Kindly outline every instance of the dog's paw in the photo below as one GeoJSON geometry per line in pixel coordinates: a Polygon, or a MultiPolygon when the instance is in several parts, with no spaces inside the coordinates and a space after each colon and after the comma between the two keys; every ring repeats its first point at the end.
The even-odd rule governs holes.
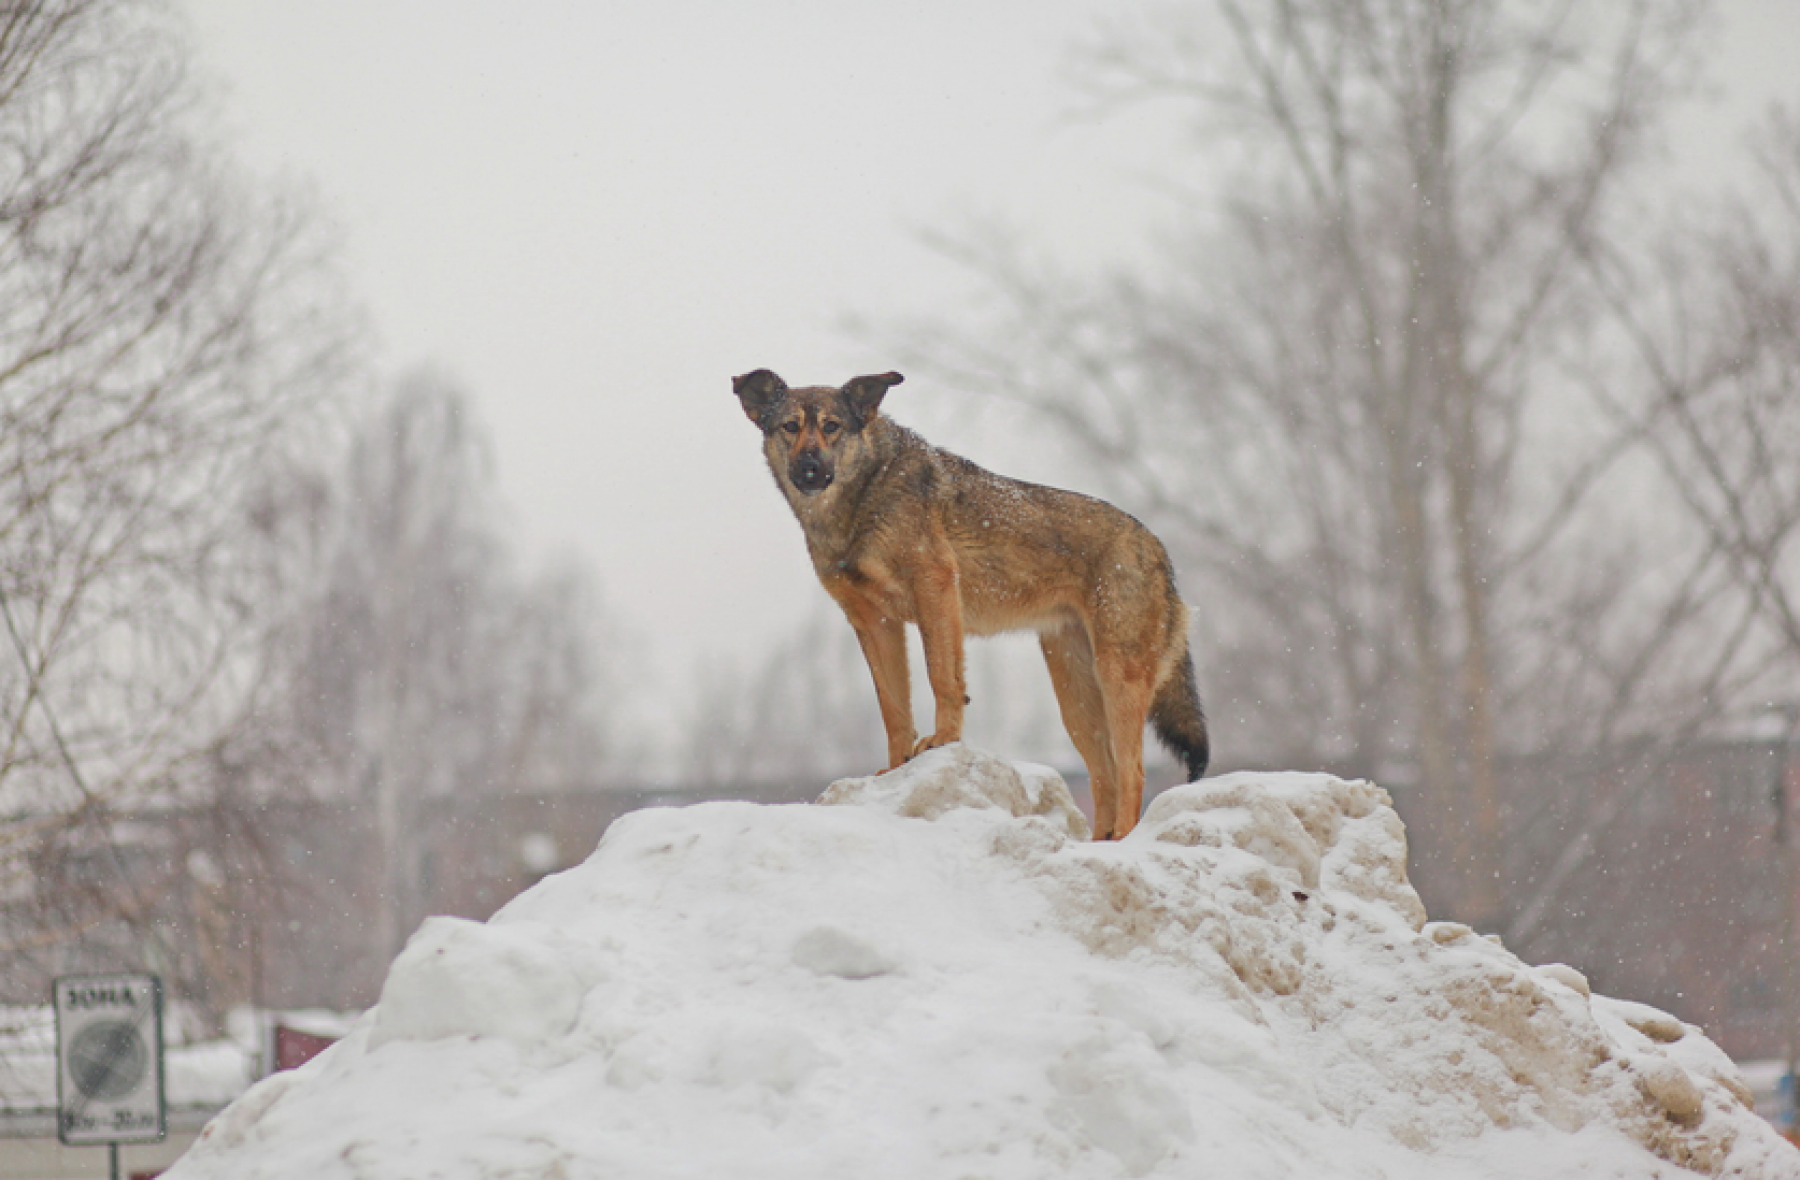
{"type": "Polygon", "coordinates": [[[933,733],[918,740],[912,751],[911,757],[916,757],[928,750],[961,741],[960,736],[941,736],[937,733],[933,733]]]}

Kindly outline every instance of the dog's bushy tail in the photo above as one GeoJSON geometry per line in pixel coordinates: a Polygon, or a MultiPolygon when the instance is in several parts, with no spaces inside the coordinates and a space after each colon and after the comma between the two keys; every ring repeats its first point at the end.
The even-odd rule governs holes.
{"type": "Polygon", "coordinates": [[[1184,764],[1190,781],[1196,781],[1203,776],[1210,760],[1210,745],[1208,729],[1198,688],[1191,652],[1184,651],[1179,662],[1153,699],[1149,719],[1158,738],[1184,764]]]}

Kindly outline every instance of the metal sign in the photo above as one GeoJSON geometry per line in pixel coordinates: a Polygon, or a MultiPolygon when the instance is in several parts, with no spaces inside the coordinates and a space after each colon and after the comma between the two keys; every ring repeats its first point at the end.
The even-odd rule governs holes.
{"type": "Polygon", "coordinates": [[[136,974],[61,976],[53,984],[57,1036],[59,1135],[64,1144],[79,1145],[161,1141],[167,1132],[164,1084],[161,985],[156,976],[136,974]]]}

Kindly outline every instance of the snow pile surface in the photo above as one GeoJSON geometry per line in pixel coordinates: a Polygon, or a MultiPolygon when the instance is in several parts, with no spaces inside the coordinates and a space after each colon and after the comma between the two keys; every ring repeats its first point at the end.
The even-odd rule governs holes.
{"type": "Polygon", "coordinates": [[[1751,1112],[1738,1071],[1698,1030],[1645,1006],[1593,996],[1571,968],[1527,966],[1493,941],[1426,916],[1404,873],[1404,830],[1379,788],[1318,775],[1238,773],[1162,794],[1132,836],[1114,845],[1081,842],[1079,818],[1055,774],[948,746],[883,777],[834,783],[819,807],[718,803],[636,813],[616,822],[588,862],[544,881],[485,923],[429,919],[393,965],[380,1002],[350,1036],[302,1070],[264,1080],[215,1120],[170,1180],[357,1177],[896,1177],[1342,1177],[1346,1178],[1800,1176],[1800,1155],[1751,1112]]]}

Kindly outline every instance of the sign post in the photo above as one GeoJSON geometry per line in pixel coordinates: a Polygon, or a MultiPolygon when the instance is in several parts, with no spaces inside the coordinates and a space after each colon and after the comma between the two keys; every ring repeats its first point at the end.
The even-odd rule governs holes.
{"type": "Polygon", "coordinates": [[[53,983],[57,1038],[59,1138],[67,1145],[109,1145],[112,1177],[118,1178],[118,1144],[162,1141],[167,1132],[163,1053],[161,980],[146,974],[60,976],[53,983]]]}

